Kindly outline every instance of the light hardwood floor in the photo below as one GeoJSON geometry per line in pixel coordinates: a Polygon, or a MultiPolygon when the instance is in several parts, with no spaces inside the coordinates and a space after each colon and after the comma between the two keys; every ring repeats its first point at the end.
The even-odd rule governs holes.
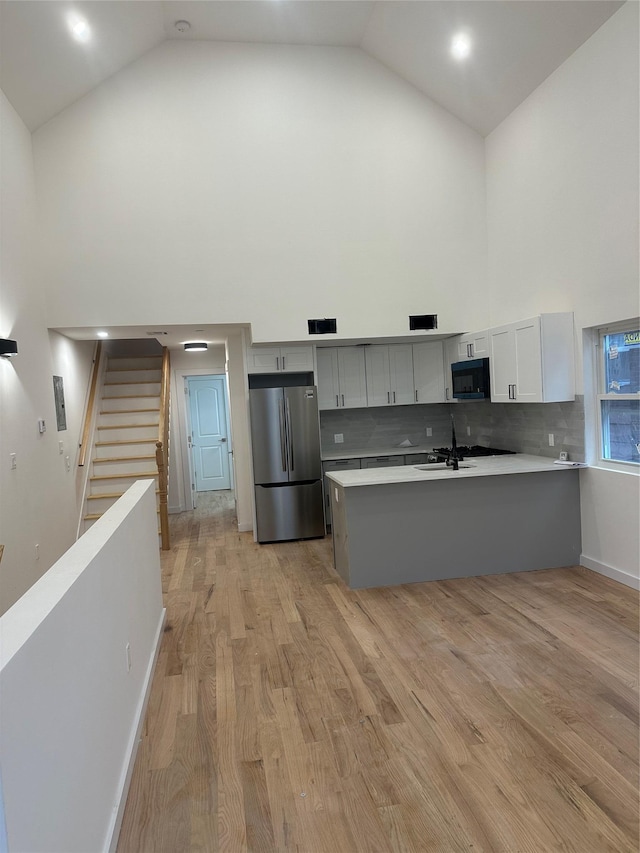
{"type": "Polygon", "coordinates": [[[161,556],[168,618],[118,846],[120,853],[199,851],[294,851],[309,853],[396,851],[635,853],[638,849],[638,593],[579,567],[359,591],[349,591],[332,570],[330,539],[259,547],[248,533],[237,533],[227,493],[213,493],[197,511],[172,518],[172,551],[161,556]]]}

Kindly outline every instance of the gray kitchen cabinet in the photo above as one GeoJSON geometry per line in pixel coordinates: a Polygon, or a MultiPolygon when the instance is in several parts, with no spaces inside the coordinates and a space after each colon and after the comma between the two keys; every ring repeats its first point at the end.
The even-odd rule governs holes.
{"type": "Polygon", "coordinates": [[[356,470],[361,468],[361,460],[357,458],[355,459],[346,459],[326,461],[322,462],[325,505],[325,525],[328,530],[331,526],[331,508],[330,491],[331,484],[325,476],[327,472],[333,471],[356,470]]]}
{"type": "Polygon", "coordinates": [[[413,366],[413,347],[410,343],[396,345],[374,345],[366,347],[365,353],[366,367],[367,406],[380,406],[410,404],[415,402],[415,396],[413,366]]]}
{"type": "Polygon", "coordinates": [[[318,347],[316,351],[318,398],[319,410],[367,407],[366,373],[364,349],[359,346],[346,346],[344,347],[318,347]]]}
{"type": "Polygon", "coordinates": [[[490,373],[492,402],[557,402],[575,399],[575,382],[573,316],[571,312],[538,315],[529,319],[499,327],[490,330],[490,373]]]}
{"type": "Polygon", "coordinates": [[[364,469],[369,469],[385,467],[403,466],[405,463],[405,454],[400,455],[394,455],[371,457],[362,458],[360,467],[364,469]]]}
{"type": "Polygon", "coordinates": [[[253,346],[248,349],[247,354],[248,373],[253,374],[259,373],[298,372],[308,372],[313,371],[313,350],[311,346],[299,346],[265,347],[253,346]]]}
{"type": "Polygon", "coordinates": [[[413,355],[414,397],[416,403],[440,403],[445,402],[445,380],[443,346],[442,341],[431,341],[412,345],[413,355]]]}

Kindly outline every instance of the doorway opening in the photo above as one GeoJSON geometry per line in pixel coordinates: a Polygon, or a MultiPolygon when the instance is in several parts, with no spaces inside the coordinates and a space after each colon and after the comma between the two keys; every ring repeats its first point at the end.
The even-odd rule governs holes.
{"type": "Polygon", "coordinates": [[[224,493],[233,501],[233,479],[232,448],[227,380],[226,374],[197,374],[193,375],[183,375],[185,404],[184,409],[186,447],[182,449],[187,458],[184,466],[186,509],[193,509],[207,496],[209,504],[215,493],[224,493]]]}

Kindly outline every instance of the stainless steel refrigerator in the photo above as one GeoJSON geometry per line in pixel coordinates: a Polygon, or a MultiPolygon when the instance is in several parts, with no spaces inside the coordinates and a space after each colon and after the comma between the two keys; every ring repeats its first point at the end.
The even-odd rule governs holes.
{"type": "Polygon", "coordinates": [[[262,543],[324,536],[323,502],[317,391],[314,386],[259,388],[250,390],[250,410],[258,542],[262,543]]]}

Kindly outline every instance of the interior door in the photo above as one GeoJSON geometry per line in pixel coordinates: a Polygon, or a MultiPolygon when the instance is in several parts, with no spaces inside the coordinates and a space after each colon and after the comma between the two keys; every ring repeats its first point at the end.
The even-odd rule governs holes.
{"type": "Polygon", "coordinates": [[[187,378],[190,404],[192,461],[195,477],[195,491],[223,490],[230,488],[229,453],[225,381],[223,377],[191,377],[187,378]]]}

